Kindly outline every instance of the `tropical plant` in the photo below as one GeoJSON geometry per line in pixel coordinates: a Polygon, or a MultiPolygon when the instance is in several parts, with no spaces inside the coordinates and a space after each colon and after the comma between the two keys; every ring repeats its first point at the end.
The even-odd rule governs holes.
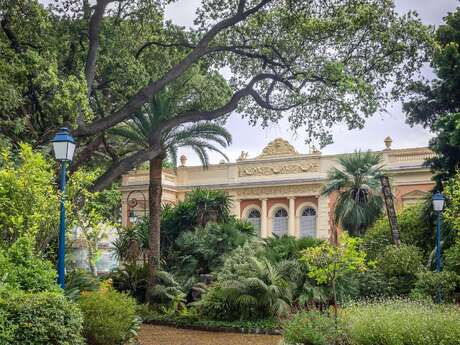
{"type": "Polygon", "coordinates": [[[120,261],[134,265],[140,261],[145,265],[147,261],[148,244],[149,236],[148,219],[142,218],[141,220],[132,226],[119,229],[117,238],[112,243],[114,250],[114,256],[120,261]]]}
{"type": "Polygon", "coordinates": [[[221,267],[224,263],[225,255],[230,253],[236,248],[244,244],[247,240],[253,236],[253,232],[246,232],[246,228],[240,226],[241,222],[237,220],[232,220],[227,223],[209,223],[203,228],[196,228],[195,230],[182,233],[176,241],[173,251],[168,259],[168,263],[180,278],[187,279],[193,276],[207,275],[221,267]]]}
{"type": "Polygon", "coordinates": [[[338,197],[334,207],[334,220],[335,224],[340,226],[354,236],[362,236],[367,228],[368,228],[377,220],[381,213],[383,204],[383,200],[380,191],[380,184],[379,177],[382,173],[382,156],[369,151],[365,152],[357,151],[352,154],[344,155],[337,158],[341,168],[332,168],[328,174],[329,182],[323,187],[322,194],[327,195],[338,193],[338,197]]]}
{"type": "Polygon", "coordinates": [[[148,253],[149,273],[147,296],[153,287],[154,276],[160,260],[160,238],[163,161],[168,157],[170,162],[175,166],[177,165],[177,152],[180,147],[190,147],[198,156],[202,164],[206,167],[209,162],[208,151],[214,151],[220,153],[224,158],[229,159],[215,144],[226,147],[231,143],[231,135],[226,129],[217,123],[207,122],[200,122],[186,126],[182,125],[173,126],[157,135],[158,125],[173,117],[178,107],[174,91],[165,88],[165,91],[153,98],[151,103],[122,125],[111,130],[111,133],[126,139],[126,151],[136,152],[143,150],[151,150],[154,142],[159,141],[161,146],[161,153],[150,160],[149,175],[149,245],[148,253]]]}
{"type": "Polygon", "coordinates": [[[213,285],[200,301],[196,302],[195,305],[203,316],[220,320],[224,319],[228,320],[245,319],[261,319],[269,316],[280,316],[287,315],[291,309],[290,305],[292,298],[292,286],[287,280],[283,278],[278,269],[265,259],[258,259],[254,257],[250,259],[250,275],[236,279],[226,280],[219,281],[213,285]]]}
{"type": "Polygon", "coordinates": [[[232,204],[232,200],[225,191],[217,190],[211,190],[202,188],[198,188],[187,195],[187,201],[195,206],[195,210],[196,222],[198,226],[205,226],[209,221],[221,223],[229,220],[230,210],[232,204]]]}
{"type": "Polygon", "coordinates": [[[296,259],[300,258],[302,251],[310,247],[313,247],[321,244],[323,241],[319,239],[310,237],[305,237],[301,239],[298,239],[292,236],[285,235],[281,236],[274,236],[264,239],[265,243],[265,256],[273,262],[278,262],[284,260],[289,260],[296,259]]]}

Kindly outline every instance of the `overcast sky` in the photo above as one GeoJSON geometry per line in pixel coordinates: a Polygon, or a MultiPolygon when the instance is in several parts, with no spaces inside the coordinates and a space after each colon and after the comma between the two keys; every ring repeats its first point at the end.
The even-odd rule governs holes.
{"type": "MultiPolygon", "coordinates": [[[[364,129],[350,131],[344,126],[337,126],[333,128],[334,143],[320,150],[326,154],[351,152],[357,149],[370,150],[379,150],[384,148],[383,139],[389,135],[393,140],[393,148],[401,148],[427,146],[431,133],[419,126],[411,127],[405,123],[405,118],[402,112],[400,103],[396,103],[389,106],[385,114],[377,114],[372,118],[368,119],[364,129]]],[[[249,158],[258,155],[268,142],[278,137],[282,137],[290,141],[299,152],[308,153],[308,147],[304,144],[305,134],[301,129],[296,134],[288,130],[289,126],[287,121],[283,121],[266,129],[249,126],[246,120],[242,119],[240,114],[234,113],[230,116],[226,126],[233,136],[233,144],[227,151],[230,160],[234,161],[240,154],[242,150],[249,152],[249,158]]],[[[438,26],[442,22],[442,18],[449,12],[453,12],[460,3],[456,0],[395,0],[397,10],[401,13],[405,13],[410,10],[414,10],[419,13],[421,20],[426,24],[438,26]]],[[[188,27],[193,23],[196,8],[200,5],[200,0],[181,0],[174,3],[167,8],[167,17],[176,24],[188,27]]],[[[199,163],[198,158],[191,152],[187,150],[182,151],[188,158],[188,164],[193,165],[199,163]]],[[[433,75],[428,67],[423,70],[423,75],[429,79],[433,75]]],[[[212,163],[217,163],[221,158],[216,155],[211,155],[212,163]]]]}

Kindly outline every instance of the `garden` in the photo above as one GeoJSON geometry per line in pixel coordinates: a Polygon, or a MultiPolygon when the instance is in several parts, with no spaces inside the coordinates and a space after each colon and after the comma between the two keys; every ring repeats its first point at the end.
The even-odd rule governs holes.
{"type": "Polygon", "coordinates": [[[174,1],[119,0],[61,1],[14,0],[0,2],[0,345],[149,345],[158,341],[212,341],[290,345],[453,345],[460,344],[460,221],[459,36],[460,10],[448,14],[437,31],[421,22],[415,13],[399,15],[391,1],[351,0],[300,1],[248,0],[231,1],[203,0],[192,29],[179,26],[166,19],[165,8],[174,1]],[[253,224],[232,215],[233,199],[224,191],[196,187],[174,205],[162,205],[162,171],[177,169],[180,148],[192,149],[205,169],[213,152],[228,160],[225,152],[233,138],[224,125],[227,118],[236,109],[253,125],[267,126],[286,116],[293,130],[306,129],[306,141],[326,145],[332,141],[330,130],[336,123],[356,128],[390,101],[401,101],[409,124],[421,124],[433,132],[430,148],[435,155],[424,163],[433,172],[434,188],[424,201],[399,209],[395,217],[388,216],[380,179],[386,174],[381,154],[361,151],[339,156],[336,168],[331,168],[321,190],[322,196],[337,196],[331,216],[333,227],[329,239],[285,236],[260,237],[253,224]],[[148,214],[122,227],[120,180],[133,169],[149,167],[148,214]],[[429,60],[437,78],[430,82],[415,79],[416,73],[429,60]],[[108,241],[115,267],[101,271],[101,263],[108,241]],[[434,210],[432,196],[441,191],[445,202],[442,214],[434,210]],[[437,236],[435,229],[442,215],[442,225],[437,236]],[[224,77],[223,71],[230,70],[231,78],[224,77]]]}

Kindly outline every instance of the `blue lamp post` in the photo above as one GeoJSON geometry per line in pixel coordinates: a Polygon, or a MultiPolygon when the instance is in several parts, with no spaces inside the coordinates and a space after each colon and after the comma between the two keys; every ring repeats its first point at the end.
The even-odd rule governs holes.
{"type": "Polygon", "coordinates": [[[61,128],[59,132],[55,136],[52,141],[55,157],[57,160],[61,162],[60,179],[61,202],[60,203],[60,224],[59,233],[58,256],[58,282],[62,289],[65,287],[65,234],[66,230],[65,217],[65,206],[64,202],[65,198],[64,196],[65,192],[66,178],[66,163],[72,161],[76,145],[74,138],[70,134],[68,128],[61,128]]]}
{"type": "MultiPolygon", "coordinates": [[[[436,272],[441,272],[442,267],[441,248],[441,233],[440,229],[441,225],[441,213],[443,209],[445,200],[444,196],[440,192],[436,192],[432,197],[433,208],[437,215],[436,239],[436,272]]],[[[441,288],[442,287],[438,286],[436,296],[437,303],[442,303],[442,295],[441,288]]]]}

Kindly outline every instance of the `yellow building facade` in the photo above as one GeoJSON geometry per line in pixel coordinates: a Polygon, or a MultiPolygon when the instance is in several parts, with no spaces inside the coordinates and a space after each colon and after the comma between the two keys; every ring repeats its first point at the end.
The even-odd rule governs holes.
{"type": "MultiPolygon", "coordinates": [[[[243,152],[236,162],[211,165],[205,170],[200,166],[187,166],[186,157],[181,156],[181,166],[175,171],[166,169],[163,175],[163,203],[175,204],[184,199],[186,194],[197,187],[226,191],[233,199],[233,214],[239,218],[247,220],[254,224],[261,237],[286,234],[298,237],[310,236],[323,239],[329,239],[333,228],[331,218],[336,196],[321,196],[321,188],[328,182],[327,173],[333,167],[340,167],[337,161],[338,155],[324,155],[315,150],[307,154],[297,152],[291,144],[279,137],[268,144],[257,157],[251,158],[243,152]]],[[[385,171],[390,178],[396,207],[400,208],[418,202],[435,186],[431,180],[432,173],[422,165],[426,159],[432,157],[433,153],[427,148],[391,149],[391,138],[386,137],[382,154],[385,171]]],[[[148,214],[148,186],[149,172],[144,170],[135,170],[123,176],[121,188],[122,194],[122,221],[125,226],[129,224],[129,215],[135,213],[138,217],[148,214]]]]}

